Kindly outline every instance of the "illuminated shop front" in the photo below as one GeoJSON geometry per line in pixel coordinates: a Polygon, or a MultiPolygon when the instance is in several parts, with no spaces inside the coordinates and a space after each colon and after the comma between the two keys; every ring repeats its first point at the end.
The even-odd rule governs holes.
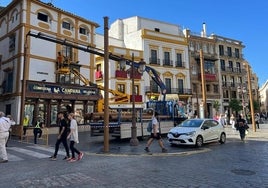
{"type": "Polygon", "coordinates": [[[25,105],[24,108],[24,116],[29,116],[30,119],[29,124],[30,126],[34,124],[39,116],[41,117],[47,127],[51,126],[56,125],[57,115],[59,111],[71,112],[75,113],[79,124],[85,124],[87,123],[84,119],[85,114],[93,112],[97,101],[99,98],[99,93],[98,89],[94,86],[76,86],[69,84],[64,84],[43,82],[31,81],[26,81],[25,105]]]}

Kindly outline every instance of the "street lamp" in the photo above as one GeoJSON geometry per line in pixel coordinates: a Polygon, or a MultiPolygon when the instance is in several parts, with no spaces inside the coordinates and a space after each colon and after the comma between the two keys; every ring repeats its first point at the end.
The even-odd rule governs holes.
{"type": "MultiPolygon", "coordinates": [[[[131,134],[130,145],[132,146],[136,146],[140,143],[139,142],[137,138],[137,134],[136,117],[135,100],[136,91],[135,90],[135,80],[134,78],[135,68],[137,68],[138,73],[142,74],[145,71],[146,67],[146,62],[144,62],[143,58],[139,63],[135,63],[134,60],[134,54],[132,54],[132,59],[130,64],[128,60],[128,65],[131,65],[131,71],[132,91],[132,99],[131,97],[132,103],[132,119],[131,134]]],[[[121,67],[124,67],[126,63],[127,60],[122,57],[121,61],[119,62],[121,67]]]]}
{"type": "Polygon", "coordinates": [[[137,138],[137,134],[136,117],[135,100],[136,91],[135,90],[134,75],[134,71],[135,67],[137,68],[138,72],[138,73],[142,74],[145,70],[146,66],[145,67],[146,63],[143,60],[143,58],[137,65],[136,63],[134,67],[134,54],[132,54],[132,60],[131,64],[132,74],[132,121],[131,134],[130,145],[132,146],[136,146],[140,143],[139,142],[137,138]]]}
{"type": "Polygon", "coordinates": [[[245,97],[244,96],[247,92],[246,88],[244,87],[240,88],[242,87],[240,86],[237,87],[237,92],[241,95],[242,99],[242,105],[244,118],[245,116],[247,120],[247,116],[246,113],[245,108],[247,105],[245,101],[245,97]]]}

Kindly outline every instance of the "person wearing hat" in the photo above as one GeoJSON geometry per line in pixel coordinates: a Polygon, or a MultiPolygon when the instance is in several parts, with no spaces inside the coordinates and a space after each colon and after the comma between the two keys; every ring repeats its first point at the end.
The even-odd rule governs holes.
{"type": "Polygon", "coordinates": [[[167,150],[164,146],[160,133],[159,128],[159,123],[157,119],[157,118],[159,114],[158,112],[154,112],[154,115],[152,117],[152,130],[150,136],[150,137],[144,150],[147,152],[150,152],[149,148],[152,143],[154,140],[155,139],[158,141],[160,148],[161,146],[162,152],[167,152],[167,150]]]}

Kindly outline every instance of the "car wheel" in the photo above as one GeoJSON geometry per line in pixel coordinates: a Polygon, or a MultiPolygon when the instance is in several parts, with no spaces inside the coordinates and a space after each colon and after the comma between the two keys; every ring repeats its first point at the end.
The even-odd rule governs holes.
{"type": "Polygon", "coordinates": [[[226,141],[226,137],[225,133],[222,133],[220,137],[219,143],[220,142],[222,144],[224,144],[226,141]]]}
{"type": "Polygon", "coordinates": [[[203,140],[202,136],[198,136],[196,139],[196,147],[201,147],[203,144],[203,140]]]}

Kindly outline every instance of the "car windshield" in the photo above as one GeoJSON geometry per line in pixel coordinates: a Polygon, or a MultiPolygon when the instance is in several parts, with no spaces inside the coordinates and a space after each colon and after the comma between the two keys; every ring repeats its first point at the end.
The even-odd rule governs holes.
{"type": "Polygon", "coordinates": [[[178,125],[178,127],[200,127],[201,123],[202,125],[203,120],[199,119],[190,119],[192,120],[187,120],[178,125]]]}

